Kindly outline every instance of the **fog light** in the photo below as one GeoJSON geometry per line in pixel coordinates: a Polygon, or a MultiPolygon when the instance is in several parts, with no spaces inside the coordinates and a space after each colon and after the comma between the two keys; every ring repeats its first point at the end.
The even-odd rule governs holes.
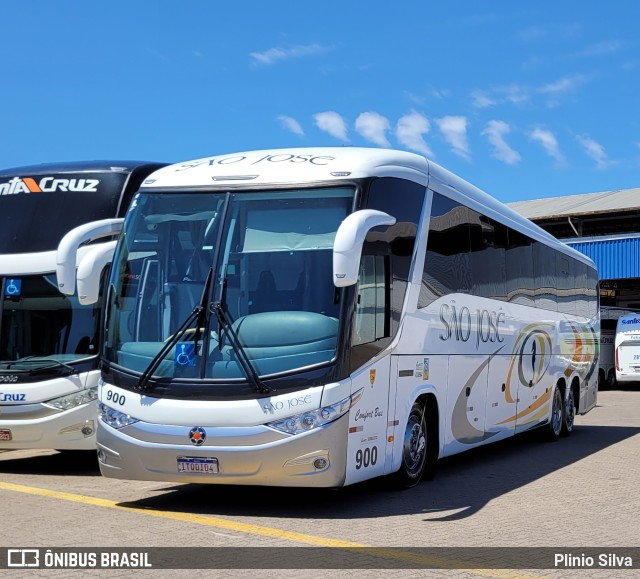
{"type": "Polygon", "coordinates": [[[328,465],[328,460],[325,458],[321,457],[314,460],[313,464],[316,469],[321,470],[325,469],[328,465]]]}
{"type": "Polygon", "coordinates": [[[99,461],[103,463],[107,462],[106,461],[106,456],[103,450],[101,449],[100,448],[97,452],[97,456],[99,461]]]}
{"type": "Polygon", "coordinates": [[[95,424],[93,420],[87,420],[83,423],[77,423],[73,425],[64,428],[59,431],[60,434],[78,433],[79,432],[85,436],[89,436],[95,434],[95,424]]]}

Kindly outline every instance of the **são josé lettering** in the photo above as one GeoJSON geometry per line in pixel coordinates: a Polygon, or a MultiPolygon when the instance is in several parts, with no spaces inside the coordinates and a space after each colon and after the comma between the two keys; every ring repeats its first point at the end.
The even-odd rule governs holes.
{"type": "Polygon", "coordinates": [[[502,343],[504,339],[500,334],[500,328],[505,322],[505,314],[501,312],[477,309],[473,315],[468,306],[462,306],[458,311],[454,304],[442,304],[440,311],[440,319],[445,328],[440,335],[440,340],[445,341],[453,338],[457,341],[468,342],[473,329],[476,333],[475,345],[477,350],[481,343],[494,342],[502,343]],[[475,317],[475,329],[473,322],[475,317]]]}
{"type": "Polygon", "coordinates": [[[307,163],[313,165],[326,165],[335,159],[335,157],[309,154],[302,155],[298,154],[268,154],[258,159],[255,159],[242,155],[219,158],[205,159],[183,164],[177,167],[174,171],[182,171],[205,165],[213,166],[218,165],[224,166],[239,163],[244,163],[250,166],[262,163],[307,163]]]}

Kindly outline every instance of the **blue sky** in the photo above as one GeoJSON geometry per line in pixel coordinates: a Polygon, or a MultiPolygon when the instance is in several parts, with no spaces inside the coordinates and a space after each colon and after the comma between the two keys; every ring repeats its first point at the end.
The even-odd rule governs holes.
{"type": "Polygon", "coordinates": [[[384,1],[260,2],[102,0],[23,0],[0,3],[1,168],[51,161],[91,159],[138,159],[173,162],[249,149],[308,146],[382,146],[421,152],[505,202],[640,187],[640,3],[635,0],[538,0],[524,3],[511,0],[384,1]]]}

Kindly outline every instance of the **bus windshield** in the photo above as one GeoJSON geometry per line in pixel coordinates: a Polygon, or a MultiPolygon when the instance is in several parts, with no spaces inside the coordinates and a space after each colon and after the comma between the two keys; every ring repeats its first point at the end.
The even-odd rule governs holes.
{"type": "Polygon", "coordinates": [[[140,374],[151,372],[155,378],[217,381],[242,380],[285,373],[331,362],[336,356],[340,306],[332,279],[332,249],[337,228],[353,207],[354,187],[235,192],[187,192],[183,193],[140,191],[125,222],[124,234],[115,257],[110,286],[107,319],[106,359],[115,365],[140,374]],[[203,315],[193,314],[199,308],[203,315]]]}
{"type": "Polygon", "coordinates": [[[68,363],[98,355],[97,336],[100,314],[99,307],[80,306],[77,296],[64,296],[58,290],[55,274],[0,278],[2,285],[2,306],[0,321],[0,371],[21,372],[68,368],[68,363]]]}

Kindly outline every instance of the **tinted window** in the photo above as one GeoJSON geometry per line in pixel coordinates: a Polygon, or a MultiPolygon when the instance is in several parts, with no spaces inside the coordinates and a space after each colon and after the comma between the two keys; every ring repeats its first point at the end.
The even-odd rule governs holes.
{"type": "Polygon", "coordinates": [[[382,211],[396,218],[395,226],[373,228],[366,237],[363,254],[389,255],[390,277],[392,286],[390,310],[391,316],[391,334],[395,333],[399,322],[409,277],[418,226],[424,202],[425,188],[413,182],[392,178],[380,178],[372,181],[367,197],[366,207],[382,211]]]}
{"type": "Polygon", "coordinates": [[[472,289],[470,257],[471,242],[470,237],[470,222],[475,213],[468,208],[440,194],[434,193],[433,198],[427,244],[427,248],[418,307],[425,307],[434,300],[446,294],[461,292],[467,293],[472,289]]]}
{"type": "Polygon", "coordinates": [[[470,224],[470,233],[471,253],[470,258],[472,286],[472,293],[479,296],[502,300],[506,299],[506,262],[507,228],[491,219],[474,212],[475,214],[473,220],[470,224]]]}
{"type": "Polygon", "coordinates": [[[589,317],[592,318],[596,316],[598,311],[599,305],[599,286],[598,273],[596,269],[590,267],[588,270],[589,298],[589,317]]]}
{"type": "Polygon", "coordinates": [[[535,306],[542,309],[553,311],[557,311],[556,268],[556,252],[548,246],[538,241],[533,241],[533,262],[536,287],[535,294],[535,306]]]}
{"type": "Polygon", "coordinates": [[[575,260],[576,273],[575,277],[576,311],[576,315],[587,318],[589,317],[588,276],[588,268],[586,264],[575,260]]]}
{"type": "Polygon", "coordinates": [[[408,284],[418,225],[422,212],[426,188],[411,181],[393,178],[380,178],[372,180],[366,196],[365,207],[382,211],[396,218],[394,226],[374,228],[368,233],[363,248],[360,276],[357,288],[357,301],[352,335],[351,370],[356,369],[383,349],[397,330],[408,284]]]}
{"type": "Polygon", "coordinates": [[[575,286],[574,278],[576,261],[568,256],[558,252],[556,261],[557,277],[556,283],[557,287],[557,302],[558,312],[565,314],[576,315],[575,286]]]}
{"type": "Polygon", "coordinates": [[[355,314],[353,345],[357,345],[375,341],[389,335],[388,296],[388,286],[387,267],[388,258],[380,255],[363,255],[361,262],[357,291],[358,295],[355,314]]]}
{"type": "Polygon", "coordinates": [[[593,317],[597,311],[597,272],[591,273],[588,267],[548,246],[504,225],[472,209],[434,192],[424,269],[418,307],[422,309],[441,296],[453,293],[464,293],[567,314],[593,317]]]}
{"type": "Polygon", "coordinates": [[[533,252],[531,239],[516,230],[508,229],[508,247],[506,253],[507,283],[507,298],[509,302],[527,306],[534,306],[534,292],[535,282],[533,272],[533,252]]]}

